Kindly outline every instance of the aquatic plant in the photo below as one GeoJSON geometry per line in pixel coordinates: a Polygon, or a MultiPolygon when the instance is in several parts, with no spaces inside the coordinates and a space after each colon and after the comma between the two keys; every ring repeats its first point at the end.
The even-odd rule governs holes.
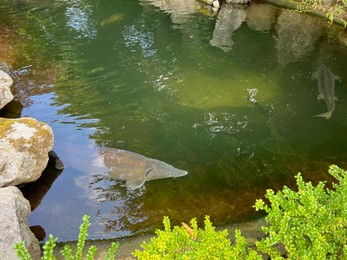
{"type": "MultiPolygon", "coordinates": [[[[66,260],[81,260],[83,259],[90,260],[94,259],[94,256],[97,250],[97,246],[91,246],[85,251],[85,242],[88,235],[88,229],[90,225],[89,218],[91,217],[84,215],[82,219],[82,223],[80,227],[80,231],[77,243],[77,248],[73,251],[70,246],[66,245],[60,252],[66,260]],[[83,256],[86,251],[85,257],[83,256]]],[[[52,260],[56,259],[54,253],[54,249],[56,245],[57,238],[55,238],[50,234],[48,239],[43,246],[43,254],[41,258],[43,260],[52,260]]],[[[24,242],[21,242],[14,245],[17,255],[21,260],[32,260],[30,254],[24,244],[24,242]]],[[[105,260],[115,259],[116,250],[120,244],[113,242],[108,250],[105,260]]]]}

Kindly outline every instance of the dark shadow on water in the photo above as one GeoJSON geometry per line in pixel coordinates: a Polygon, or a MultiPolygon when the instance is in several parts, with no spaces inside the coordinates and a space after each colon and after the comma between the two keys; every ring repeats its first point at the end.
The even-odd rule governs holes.
{"type": "Polygon", "coordinates": [[[16,100],[13,100],[6,105],[0,110],[0,117],[7,118],[11,118],[15,119],[16,118],[20,118],[23,107],[23,106],[20,102],[16,100]]]}
{"type": "Polygon", "coordinates": [[[40,204],[42,200],[46,194],[50,189],[54,182],[62,172],[64,170],[57,170],[55,167],[55,158],[50,157],[47,166],[39,179],[32,183],[29,183],[25,185],[20,188],[25,198],[30,201],[31,209],[32,211],[36,209],[40,204]]]}

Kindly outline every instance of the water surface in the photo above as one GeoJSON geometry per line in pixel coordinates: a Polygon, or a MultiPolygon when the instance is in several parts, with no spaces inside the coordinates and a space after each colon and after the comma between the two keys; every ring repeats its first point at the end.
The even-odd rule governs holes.
{"type": "MultiPolygon", "coordinates": [[[[345,89],[347,58],[347,48],[337,40],[341,29],[332,27],[314,18],[276,9],[270,6],[226,7],[217,14],[188,0],[184,6],[163,5],[161,1],[66,1],[3,2],[0,6],[1,15],[0,24],[14,32],[14,38],[23,40],[22,51],[7,56],[7,61],[12,67],[10,74],[16,79],[15,92],[25,105],[22,116],[34,117],[52,126],[55,134],[55,151],[67,167],[61,172],[57,172],[39,199],[29,219],[30,225],[39,225],[63,241],[77,239],[78,227],[84,214],[91,215],[90,238],[98,238],[127,236],[161,227],[162,217],[168,215],[174,224],[210,214],[212,222],[218,225],[251,219],[257,216],[252,206],[257,198],[262,197],[268,187],[277,189],[294,183],[294,175],[300,170],[307,180],[315,181],[328,178],[326,171],[332,162],[346,168],[347,95],[345,89]],[[190,173],[185,177],[147,182],[139,189],[130,192],[122,182],[109,179],[105,173],[94,171],[90,162],[100,146],[127,150],[166,162],[190,173]],[[336,95],[339,99],[331,119],[313,117],[327,110],[324,101],[317,101],[317,81],[311,78],[320,63],[326,64],[333,72],[341,77],[341,82],[336,82],[336,95]],[[268,14],[265,18],[260,16],[264,11],[268,14]]],[[[32,199],[36,192],[34,186],[28,186],[24,194],[32,199]]]]}

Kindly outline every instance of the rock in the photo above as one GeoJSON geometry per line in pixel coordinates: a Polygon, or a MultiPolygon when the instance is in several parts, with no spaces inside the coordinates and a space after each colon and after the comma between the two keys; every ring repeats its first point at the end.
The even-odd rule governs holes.
{"type": "Polygon", "coordinates": [[[48,162],[48,152],[52,150],[54,142],[53,132],[50,126],[31,118],[10,119],[0,118],[0,187],[4,186],[17,185],[35,181],[40,177],[48,162]]]}
{"type": "Polygon", "coordinates": [[[214,0],[199,0],[200,2],[210,5],[212,5],[214,0]]]}
{"type": "Polygon", "coordinates": [[[6,73],[8,74],[12,69],[12,66],[3,61],[0,61],[0,70],[1,70],[6,73]]]}
{"type": "Polygon", "coordinates": [[[1,70],[0,71],[0,109],[1,109],[14,98],[11,92],[10,87],[12,86],[13,82],[12,78],[6,73],[1,70]]]}
{"type": "Polygon", "coordinates": [[[55,159],[55,168],[59,170],[63,170],[64,169],[64,165],[62,161],[58,158],[59,159],[55,159]]]}
{"type": "Polygon", "coordinates": [[[60,170],[64,169],[64,165],[63,163],[58,156],[54,151],[51,151],[48,153],[50,157],[52,157],[55,161],[55,168],[59,170],[60,170]]]}
{"type": "Polygon", "coordinates": [[[214,0],[216,1],[213,1],[212,5],[214,6],[212,7],[219,8],[220,8],[220,4],[218,0],[214,0]]]}
{"type": "Polygon", "coordinates": [[[0,188],[0,203],[1,207],[0,216],[0,259],[14,260],[18,258],[13,248],[13,244],[23,241],[27,248],[33,259],[40,259],[40,252],[39,241],[35,238],[34,234],[30,231],[27,219],[28,216],[31,212],[29,203],[23,196],[18,187],[13,187],[0,188]]]}
{"type": "Polygon", "coordinates": [[[334,5],[335,1],[336,0],[322,0],[321,3],[323,5],[330,6],[334,5]]]}

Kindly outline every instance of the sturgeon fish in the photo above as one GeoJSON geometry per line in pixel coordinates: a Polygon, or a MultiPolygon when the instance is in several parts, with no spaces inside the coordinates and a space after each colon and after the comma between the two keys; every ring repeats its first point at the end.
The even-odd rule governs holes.
{"type": "Polygon", "coordinates": [[[113,179],[125,182],[127,189],[136,189],[142,186],[146,181],[159,179],[180,177],[188,174],[188,172],[183,170],[178,169],[171,165],[155,159],[152,159],[136,153],[124,150],[112,148],[98,148],[94,146],[85,146],[69,143],[60,143],[57,148],[62,157],[61,159],[67,167],[71,167],[85,173],[95,173],[104,174],[113,179]]]}
{"type": "Polygon", "coordinates": [[[315,115],[315,117],[323,117],[327,119],[329,119],[331,116],[335,108],[335,101],[339,100],[335,97],[335,80],[340,80],[340,78],[334,74],[333,73],[328,67],[323,64],[321,64],[315,73],[313,73],[312,77],[318,81],[318,90],[319,94],[317,98],[319,99],[317,100],[325,100],[328,110],[326,113],[315,115]]]}
{"type": "Polygon", "coordinates": [[[103,148],[99,150],[99,155],[93,163],[96,166],[106,167],[108,169],[108,173],[111,178],[122,181],[125,181],[126,187],[131,190],[139,188],[147,181],[159,179],[180,177],[188,174],[187,171],[178,169],[171,165],[164,162],[146,157],[145,156],[128,151],[110,148],[103,148]]]}

